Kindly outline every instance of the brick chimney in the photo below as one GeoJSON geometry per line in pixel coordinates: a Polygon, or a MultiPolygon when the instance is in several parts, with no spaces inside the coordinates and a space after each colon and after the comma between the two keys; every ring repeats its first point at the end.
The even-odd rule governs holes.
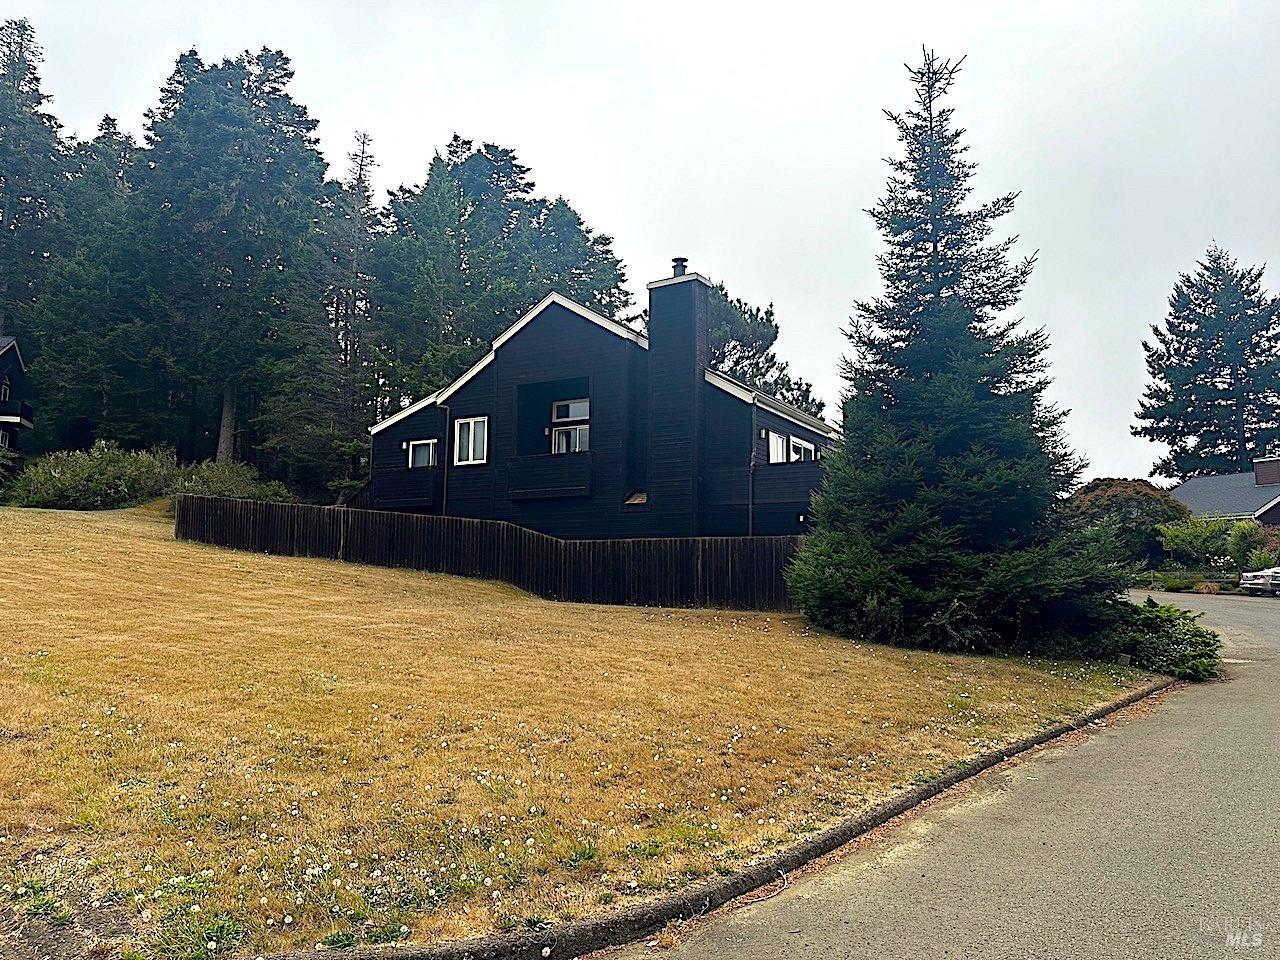
{"type": "Polygon", "coordinates": [[[648,326],[649,434],[648,503],[654,525],[665,536],[696,536],[699,530],[698,475],[703,416],[702,409],[704,373],[708,360],[708,312],[711,283],[699,274],[688,272],[685,257],[673,258],[673,276],[649,284],[649,321],[648,326]]]}
{"type": "Polygon", "coordinates": [[[1280,457],[1264,457],[1253,460],[1253,466],[1256,485],[1263,485],[1280,484],[1280,457]]]}

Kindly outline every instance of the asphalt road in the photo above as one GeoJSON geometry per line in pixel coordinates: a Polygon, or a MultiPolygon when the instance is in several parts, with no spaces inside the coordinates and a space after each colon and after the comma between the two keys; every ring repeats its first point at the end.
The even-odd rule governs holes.
{"type": "MultiPolygon", "coordinates": [[[[929,808],[827,868],[810,874],[767,901],[723,913],[702,925],[665,957],[704,960],[768,958],[904,958],[1149,958],[1280,957],[1280,599],[1178,595],[1178,604],[1205,611],[1205,622],[1223,632],[1230,680],[1175,691],[1152,714],[1101,730],[1078,745],[1052,746],[1018,764],[977,779],[967,794],[929,808]]],[[[622,952],[627,959],[645,956],[644,946],[622,952]]]]}

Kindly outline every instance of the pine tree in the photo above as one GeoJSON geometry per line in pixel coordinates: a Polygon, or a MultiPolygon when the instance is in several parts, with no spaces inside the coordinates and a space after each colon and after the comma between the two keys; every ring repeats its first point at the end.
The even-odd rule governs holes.
{"type": "Polygon", "coordinates": [[[612,239],[591,229],[564,199],[538,199],[528,170],[510,150],[489,143],[479,147],[455,135],[444,154],[434,156],[423,185],[393,190],[388,204],[385,231],[375,245],[376,302],[388,337],[381,353],[390,406],[446,385],[487,350],[492,340],[552,289],[610,317],[619,314],[629,303],[623,266],[612,251],[612,239]]]}
{"type": "Polygon", "coordinates": [[[993,225],[1013,209],[1016,193],[970,207],[974,169],[946,98],[962,65],[925,52],[921,66],[909,69],[916,105],[904,114],[889,113],[904,154],[892,160],[885,197],[869,211],[887,246],[877,259],[884,288],[880,297],[857,303],[849,336],[854,352],[844,367],[848,384],[843,440],[826,461],[825,480],[814,500],[815,533],[807,539],[789,580],[804,612],[823,626],[863,637],[943,648],[1024,648],[1040,639],[1080,628],[1112,603],[1122,581],[1098,543],[1063,536],[1056,506],[1075,481],[1082,466],[1062,437],[1063,412],[1046,402],[1048,337],[1003,316],[1017,303],[1035,259],[1012,259],[1013,239],[992,240],[993,225]]]}
{"type": "MultiPolygon", "coordinates": [[[[26,340],[31,313],[47,263],[59,244],[61,219],[60,192],[65,160],[58,122],[43,109],[49,98],[42,92],[38,68],[44,56],[30,23],[24,19],[9,19],[0,24],[0,334],[16,335],[26,340]]],[[[28,341],[24,348],[33,358],[39,347],[28,341]]]]}
{"type": "Polygon", "coordinates": [[[712,294],[708,322],[708,335],[711,366],[755,388],[793,405],[817,417],[823,415],[824,403],[813,395],[811,384],[790,374],[787,363],[778,358],[773,349],[780,331],[772,303],[763,309],[731,296],[723,284],[718,284],[712,294]]]}
{"type": "Polygon", "coordinates": [[[1168,444],[1169,451],[1155,466],[1152,474],[1181,478],[1198,475],[1249,471],[1253,458],[1267,453],[1280,435],[1280,306],[1262,289],[1262,266],[1241,267],[1226,251],[1213,244],[1191,274],[1181,274],[1171,295],[1165,325],[1151,327],[1153,339],[1143,343],[1149,380],[1132,433],[1168,444]]]}

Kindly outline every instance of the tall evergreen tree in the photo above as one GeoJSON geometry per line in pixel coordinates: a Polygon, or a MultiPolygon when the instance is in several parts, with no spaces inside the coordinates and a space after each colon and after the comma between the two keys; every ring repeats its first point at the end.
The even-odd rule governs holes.
{"type": "Polygon", "coordinates": [[[1280,435],[1280,305],[1262,289],[1262,266],[1241,267],[1226,251],[1213,244],[1191,274],[1181,273],[1171,295],[1165,325],[1151,325],[1153,339],[1143,343],[1149,380],[1132,433],[1168,444],[1169,453],[1156,463],[1152,473],[1181,479],[1198,475],[1249,471],[1252,459],[1269,451],[1280,435]]]}
{"type": "Polygon", "coordinates": [[[778,358],[773,348],[779,334],[779,328],[772,303],[763,309],[736,298],[731,298],[724,284],[718,284],[711,297],[708,327],[711,366],[745,383],[818,417],[822,415],[825,404],[813,395],[811,384],[790,374],[787,363],[778,358]]]}
{"type": "Polygon", "coordinates": [[[173,385],[172,361],[138,303],[136,245],[130,205],[137,144],[109,117],[104,117],[93,140],[68,146],[70,172],[62,198],[68,240],[66,249],[52,257],[33,323],[38,347],[30,370],[40,392],[41,415],[37,422],[36,438],[40,448],[88,446],[94,438],[109,439],[131,447],[173,442],[174,430],[184,419],[169,408],[173,385]]]}
{"type": "Polygon", "coordinates": [[[869,211],[887,246],[877,259],[884,288],[880,297],[858,303],[849,335],[854,351],[844,370],[849,386],[842,442],[826,460],[825,480],[814,501],[815,532],[807,541],[789,579],[798,603],[813,620],[839,631],[876,639],[946,648],[1022,647],[1081,622],[1113,602],[1122,580],[1102,559],[1101,546],[1062,536],[1056,508],[1082,467],[1062,436],[1063,412],[1046,403],[1048,337],[1003,316],[1017,303],[1035,260],[1012,258],[1014,239],[992,240],[993,225],[1013,209],[1016,193],[970,207],[974,169],[946,98],[962,65],[925,52],[921,65],[908,71],[917,96],[912,110],[888,114],[904,153],[891,161],[886,196],[869,211]]]}
{"type": "Polygon", "coordinates": [[[324,192],[324,164],[313,134],[315,123],[286,90],[294,75],[287,56],[267,49],[206,67],[193,50],[183,55],[162,92],[160,106],[147,115],[147,175],[139,178],[136,196],[154,267],[149,278],[151,293],[162,300],[167,322],[184,332],[182,366],[191,373],[192,391],[211,390],[219,402],[216,456],[220,462],[234,458],[242,410],[251,411],[264,392],[257,375],[295,339],[284,328],[322,324],[323,260],[318,229],[324,192]]]}
{"type": "Polygon", "coordinates": [[[348,156],[348,174],[339,194],[336,255],[337,281],[331,293],[331,324],[340,375],[339,396],[342,435],[338,442],[348,465],[345,482],[356,484],[362,476],[361,459],[367,447],[366,427],[378,417],[377,399],[379,388],[371,354],[381,339],[373,326],[375,320],[372,301],[373,279],[369,271],[375,235],[381,217],[373,197],[372,174],[376,163],[371,148],[372,138],[360,131],[356,136],[355,146],[348,156]]]}
{"type": "Polygon", "coordinates": [[[42,92],[38,68],[44,56],[30,23],[24,19],[9,19],[0,24],[0,333],[25,337],[38,290],[48,259],[57,246],[60,217],[60,192],[65,160],[57,121],[43,109],[49,98],[42,92]]]}

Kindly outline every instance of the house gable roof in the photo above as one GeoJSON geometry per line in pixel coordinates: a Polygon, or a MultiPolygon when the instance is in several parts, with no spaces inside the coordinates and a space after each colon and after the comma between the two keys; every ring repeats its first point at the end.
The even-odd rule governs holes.
{"type": "Polygon", "coordinates": [[[619,337],[630,340],[644,349],[648,349],[648,339],[642,334],[623,324],[608,318],[553,291],[531,308],[497,338],[493,341],[490,351],[452,383],[430,395],[405,407],[370,427],[369,433],[376,433],[430,405],[444,402],[478,374],[492,361],[498,349],[510,340],[549,306],[555,304],[619,337]]]}
{"type": "MultiPolygon", "coordinates": [[[[630,341],[647,350],[650,342],[646,336],[630,327],[602,315],[554,291],[547,295],[493,341],[490,351],[450,385],[399,410],[370,427],[369,432],[373,435],[426,407],[446,401],[491,363],[498,349],[514,337],[549,306],[555,304],[615,335],[630,341]]],[[[756,390],[718,371],[708,368],[704,372],[706,382],[747,402],[760,405],[802,426],[833,437],[839,432],[828,423],[771,396],[756,390]]],[[[707,281],[696,274],[657,282],[662,283],[692,279],[707,281]]]]}
{"type": "Polygon", "coordinates": [[[1170,491],[1171,495],[1185,505],[1194,515],[1212,517],[1257,517],[1280,500],[1280,484],[1256,484],[1254,472],[1188,478],[1170,491]]]}
{"type": "Polygon", "coordinates": [[[746,402],[769,410],[777,415],[830,438],[838,436],[839,430],[825,421],[765,393],[759,391],[717,370],[708,368],[703,372],[706,382],[746,402]]]}

